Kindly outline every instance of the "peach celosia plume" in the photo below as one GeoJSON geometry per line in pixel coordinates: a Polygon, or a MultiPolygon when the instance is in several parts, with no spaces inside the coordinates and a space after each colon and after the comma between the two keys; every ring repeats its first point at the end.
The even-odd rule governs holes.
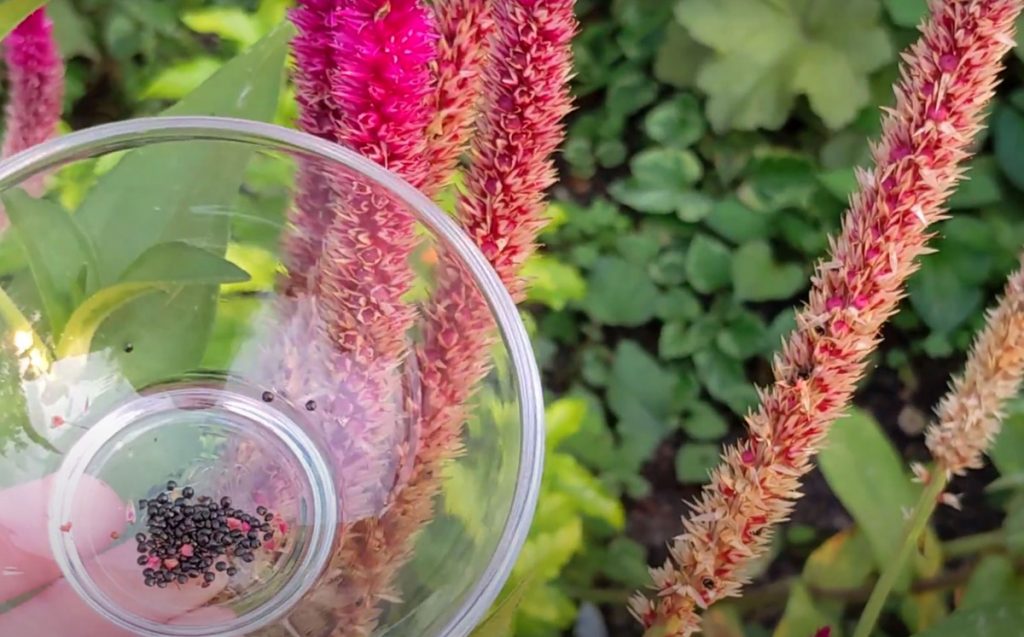
{"type": "Polygon", "coordinates": [[[953,380],[950,390],[937,407],[937,420],[929,428],[926,435],[927,444],[940,469],[957,475],[983,466],[983,456],[998,432],[1003,415],[1003,406],[1019,392],[1024,374],[1024,258],[1021,267],[1009,277],[1000,303],[988,313],[986,325],[976,338],[962,374],[953,380]]]}
{"type": "Polygon", "coordinates": [[[773,364],[775,383],[760,391],[761,407],[748,416],[749,438],[724,451],[722,464],[716,468],[671,548],[667,564],[652,570],[656,599],[636,596],[630,608],[652,636],[690,636],[699,630],[698,610],[724,597],[738,595],[744,582],[743,567],[766,550],[775,525],[786,519],[799,495],[800,477],[807,473],[829,427],[846,407],[865,368],[865,359],[878,343],[880,328],[903,296],[903,282],[916,269],[915,259],[925,251],[929,225],[943,216],[942,206],[960,178],[971,139],[980,126],[983,111],[996,86],[1003,56],[1013,45],[1013,24],[1022,7],[1022,0],[946,0],[934,2],[920,39],[904,57],[901,80],[895,87],[896,105],[884,115],[882,139],[873,149],[875,169],[859,174],[860,192],[853,197],[840,236],[831,241],[830,256],[815,269],[809,301],[798,315],[797,326],[773,364]]]}

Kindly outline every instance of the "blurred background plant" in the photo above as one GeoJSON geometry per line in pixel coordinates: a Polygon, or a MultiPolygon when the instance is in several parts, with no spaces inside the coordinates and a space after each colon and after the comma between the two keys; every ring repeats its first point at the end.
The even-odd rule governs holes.
{"type": "MultiPolygon", "coordinates": [[[[754,384],[768,379],[770,355],[793,324],[793,306],[805,294],[810,264],[821,255],[855,184],[853,167],[867,161],[867,139],[879,132],[878,108],[891,102],[897,52],[913,40],[926,0],[577,0],[582,29],[575,46],[577,110],[570,123],[542,252],[528,262],[529,293],[526,313],[548,392],[548,465],[535,525],[505,597],[479,635],[517,634],[525,637],[635,635],[641,632],[625,612],[629,591],[648,582],[645,564],[662,562],[686,505],[718,461],[719,448],[741,432],[741,417],[755,399],[754,384]]],[[[856,410],[838,425],[800,504],[743,599],[717,606],[705,618],[706,633],[718,637],[808,637],[827,624],[843,635],[899,541],[901,512],[918,498],[907,465],[929,458],[922,433],[951,373],[960,369],[970,340],[1024,245],[1024,57],[1012,58],[967,181],[953,197],[953,218],[940,224],[935,247],[909,285],[909,294],[859,391],[856,410]]],[[[68,68],[65,119],[69,129],[153,113],[190,92],[225,62],[283,21],[289,0],[49,0],[49,9],[68,68]]],[[[1024,406],[1023,401],[1013,406],[988,466],[952,482],[964,509],[940,508],[926,537],[924,554],[899,583],[878,635],[963,635],[985,620],[989,635],[1016,634],[1024,617],[1024,406]]],[[[454,523],[476,484],[451,476],[443,516],[454,523]]],[[[281,96],[276,122],[292,126],[297,112],[288,89],[281,96]]],[[[273,193],[287,176],[266,174],[260,184],[273,193]]],[[[75,201],[76,185],[62,183],[62,200],[75,201]]],[[[229,343],[230,324],[217,334],[229,343]]]]}

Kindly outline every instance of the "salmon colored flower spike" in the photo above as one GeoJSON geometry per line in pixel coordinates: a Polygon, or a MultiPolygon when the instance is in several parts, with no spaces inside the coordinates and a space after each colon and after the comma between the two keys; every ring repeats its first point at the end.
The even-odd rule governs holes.
{"type": "MultiPolygon", "coordinates": [[[[53,34],[53,24],[42,7],[30,14],[4,40],[5,59],[8,72],[9,95],[6,110],[5,132],[2,151],[3,157],[8,157],[45,141],[55,134],[62,114],[64,86],[64,65],[53,34]]],[[[34,179],[26,184],[26,189],[34,196],[42,195],[42,179],[34,179]]],[[[6,228],[7,220],[5,215],[0,225],[6,228]]]]}
{"type": "Polygon", "coordinates": [[[998,433],[1003,416],[1003,406],[1019,392],[1024,374],[1024,256],[1020,268],[1009,277],[1000,302],[988,313],[986,325],[976,338],[962,374],[953,380],[950,390],[939,404],[936,421],[927,429],[926,442],[941,470],[960,475],[983,466],[983,456],[998,433]]]}
{"type": "Polygon", "coordinates": [[[896,311],[906,279],[916,268],[915,259],[926,251],[930,225],[943,217],[943,205],[963,174],[962,166],[997,83],[1003,57],[1013,45],[1013,25],[1024,4],[1021,0],[943,0],[933,2],[920,39],[904,57],[894,107],[885,111],[881,141],[873,148],[874,168],[859,175],[860,190],[851,201],[840,235],[830,241],[830,255],[815,268],[809,301],[797,316],[797,327],[774,360],[774,384],[760,390],[760,407],[747,417],[748,439],[729,447],[684,523],[684,532],[673,541],[666,565],[652,571],[656,592],[653,599],[637,595],[630,609],[651,635],[686,637],[700,631],[699,611],[724,597],[737,596],[747,580],[744,567],[767,550],[774,526],[786,520],[800,494],[800,478],[808,472],[828,430],[848,404],[865,368],[866,357],[877,346],[881,326],[896,311]]]}
{"type": "Polygon", "coordinates": [[[460,155],[466,151],[478,107],[483,72],[489,49],[488,41],[493,27],[490,8],[491,0],[441,0],[435,3],[435,11],[440,37],[438,42],[436,102],[434,119],[429,130],[428,153],[431,174],[425,192],[431,196],[447,184],[456,168],[460,155]]]}
{"type": "MultiPolygon", "coordinates": [[[[399,175],[419,189],[427,180],[427,130],[433,118],[434,83],[432,73],[437,57],[437,32],[432,13],[417,0],[349,0],[336,3],[333,13],[331,95],[340,112],[339,141],[399,175]]],[[[393,355],[401,350],[414,316],[412,308],[402,301],[414,277],[407,261],[415,245],[412,214],[387,198],[371,192],[359,178],[341,175],[335,188],[341,195],[323,240],[317,284],[326,320],[335,343],[358,356],[393,355]]]]}

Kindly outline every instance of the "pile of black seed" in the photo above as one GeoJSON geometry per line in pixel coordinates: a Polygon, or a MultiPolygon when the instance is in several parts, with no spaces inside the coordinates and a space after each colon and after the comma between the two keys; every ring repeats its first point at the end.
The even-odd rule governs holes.
{"type": "Polygon", "coordinates": [[[145,585],[164,588],[173,583],[184,584],[191,579],[203,578],[202,587],[208,587],[215,579],[215,571],[231,576],[237,574],[236,559],[248,563],[255,559],[254,552],[262,547],[263,542],[273,539],[274,535],[271,525],[275,515],[262,506],[257,507],[255,516],[233,507],[229,497],[218,500],[205,496],[196,497],[193,487],[179,488],[172,480],[166,484],[166,490],[154,498],[139,500],[139,507],[145,513],[148,532],[135,535],[140,555],[137,562],[141,567],[145,585]]]}

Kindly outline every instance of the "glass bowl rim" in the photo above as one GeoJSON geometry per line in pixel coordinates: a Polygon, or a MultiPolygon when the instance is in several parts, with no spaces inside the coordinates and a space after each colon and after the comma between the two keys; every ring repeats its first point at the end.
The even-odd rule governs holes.
{"type": "Polygon", "coordinates": [[[445,247],[453,251],[466,266],[493,314],[501,337],[509,353],[520,412],[521,447],[516,485],[508,515],[494,554],[454,616],[443,627],[439,635],[462,637],[470,634],[499,595],[526,540],[539,495],[544,456],[545,431],[542,387],[530,340],[513,299],[479,248],[449,215],[401,177],[352,150],[301,131],[259,121],[213,116],[152,116],[94,126],[58,136],[0,161],[0,193],[28,178],[65,163],[155,143],[197,140],[235,142],[304,154],[340,164],[374,181],[409,207],[411,212],[445,247]]]}

